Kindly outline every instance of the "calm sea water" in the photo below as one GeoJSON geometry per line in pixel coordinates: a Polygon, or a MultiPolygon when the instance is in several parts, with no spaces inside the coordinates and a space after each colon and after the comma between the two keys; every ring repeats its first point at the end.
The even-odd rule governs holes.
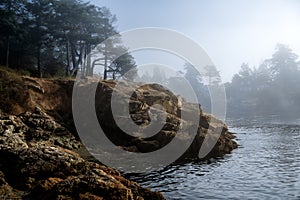
{"type": "Polygon", "coordinates": [[[236,133],[239,148],[235,150],[230,154],[221,159],[211,161],[211,163],[191,163],[179,166],[171,166],[159,171],[153,172],[146,174],[130,175],[129,178],[140,183],[141,185],[157,191],[161,191],[167,199],[269,199],[300,199],[300,123],[296,122],[292,123],[282,123],[273,121],[262,124],[257,121],[237,121],[233,122],[229,122],[231,131],[236,133]]]}

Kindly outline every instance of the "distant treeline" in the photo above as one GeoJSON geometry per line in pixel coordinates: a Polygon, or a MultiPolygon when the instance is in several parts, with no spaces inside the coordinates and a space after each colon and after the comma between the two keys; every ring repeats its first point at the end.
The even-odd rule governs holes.
{"type": "Polygon", "coordinates": [[[278,44],[275,52],[270,59],[266,59],[258,68],[251,68],[246,64],[242,64],[240,72],[233,77],[232,82],[226,85],[228,108],[228,112],[229,116],[241,117],[246,116],[246,117],[263,116],[283,118],[300,118],[300,64],[298,59],[299,57],[286,45],[278,44]]]}
{"type": "MultiPolygon", "coordinates": [[[[235,74],[231,82],[225,84],[227,105],[227,117],[234,117],[272,117],[282,119],[300,118],[300,63],[297,55],[286,45],[282,44],[278,44],[272,57],[264,60],[260,66],[252,68],[247,64],[243,63],[239,72],[235,74]]],[[[210,113],[211,107],[210,96],[206,85],[213,85],[220,84],[218,72],[212,67],[204,77],[199,74],[193,67],[187,65],[185,75],[190,82],[192,86],[197,93],[198,99],[204,109],[210,113]],[[215,80],[204,83],[203,78],[207,80],[209,76],[209,80],[215,80]]]]}
{"type": "MultiPolygon", "coordinates": [[[[2,65],[32,73],[38,76],[52,75],[75,75],[80,70],[86,75],[92,75],[96,64],[102,66],[104,78],[110,77],[113,78],[124,75],[127,71],[136,67],[133,58],[129,53],[125,54],[116,60],[112,60],[114,52],[126,49],[120,43],[120,38],[115,37],[101,46],[97,46],[99,44],[108,38],[118,33],[114,25],[116,18],[106,7],[98,7],[89,3],[84,3],[78,0],[2,0],[0,2],[0,65],[2,65]],[[98,52],[102,53],[103,58],[99,58],[97,63],[90,60],[88,55],[92,52],[95,46],[98,52]],[[114,64],[109,65],[110,61],[114,64]]],[[[132,74],[127,76],[133,76],[132,74]]]]}

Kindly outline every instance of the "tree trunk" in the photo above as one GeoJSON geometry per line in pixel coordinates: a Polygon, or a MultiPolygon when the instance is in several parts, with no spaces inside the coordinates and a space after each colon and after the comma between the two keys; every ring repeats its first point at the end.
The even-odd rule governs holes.
{"type": "Polygon", "coordinates": [[[104,75],[103,79],[106,80],[107,78],[107,59],[105,54],[105,58],[104,69],[104,74],[103,77],[104,75]]]}
{"type": "Polygon", "coordinates": [[[10,47],[9,36],[7,36],[6,39],[6,55],[5,60],[6,58],[5,63],[6,67],[9,67],[9,59],[10,47]]]}
{"type": "MultiPolygon", "coordinates": [[[[5,60],[6,58],[5,63],[6,67],[9,67],[9,59],[10,47],[10,43],[9,39],[10,41],[10,37],[11,36],[7,35],[6,40],[6,55],[5,60]]],[[[12,7],[12,3],[11,1],[7,1],[7,9],[8,13],[11,12],[12,7]]]]}
{"type": "Polygon", "coordinates": [[[41,63],[41,45],[39,45],[37,51],[37,60],[38,74],[39,78],[42,78],[42,74],[41,63]]]}
{"type": "Polygon", "coordinates": [[[72,44],[71,49],[71,54],[72,62],[73,66],[72,73],[73,74],[77,67],[76,64],[76,54],[75,56],[76,52],[75,54],[76,49],[75,51],[74,47],[75,49],[74,44],[72,44]]]}
{"type": "Polygon", "coordinates": [[[89,76],[93,76],[93,69],[91,65],[91,47],[89,44],[88,47],[86,49],[86,64],[85,68],[86,66],[87,75],[89,76]]]}
{"type": "Polygon", "coordinates": [[[69,49],[69,42],[67,39],[66,45],[66,49],[67,55],[66,53],[67,65],[65,71],[65,75],[68,76],[70,75],[70,64],[69,49]]]}
{"type": "Polygon", "coordinates": [[[104,66],[104,70],[103,79],[106,80],[107,78],[107,64],[108,60],[107,53],[107,47],[105,43],[105,53],[104,51],[105,55],[104,54],[105,58],[104,63],[105,61],[104,66]]]}

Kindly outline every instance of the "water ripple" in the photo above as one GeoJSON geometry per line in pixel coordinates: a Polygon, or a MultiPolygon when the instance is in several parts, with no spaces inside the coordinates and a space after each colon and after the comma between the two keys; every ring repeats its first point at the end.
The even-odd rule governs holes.
{"type": "Polygon", "coordinates": [[[254,199],[300,199],[300,126],[295,124],[291,125],[278,124],[258,125],[252,124],[251,126],[237,125],[232,125],[231,130],[237,133],[238,141],[240,148],[236,149],[231,155],[225,156],[225,158],[212,161],[210,164],[196,163],[191,163],[179,166],[170,166],[160,171],[143,174],[131,174],[126,176],[144,186],[157,191],[162,191],[165,197],[169,199],[254,199]]]}

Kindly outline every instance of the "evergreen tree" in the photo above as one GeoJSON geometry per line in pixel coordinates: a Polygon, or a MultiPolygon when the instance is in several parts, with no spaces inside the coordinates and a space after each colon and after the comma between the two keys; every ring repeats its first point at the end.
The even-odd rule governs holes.
{"type": "Polygon", "coordinates": [[[0,0],[0,64],[15,68],[22,67],[27,69],[36,68],[38,76],[42,76],[42,72],[52,74],[50,75],[62,74],[64,70],[66,75],[75,75],[79,69],[83,75],[93,75],[94,71],[92,56],[94,48],[99,47],[96,51],[103,55],[104,76],[106,79],[109,72],[114,76],[127,74],[124,72],[131,67],[135,66],[133,57],[129,55],[124,56],[114,63],[115,71],[111,68],[107,68],[111,65],[114,50],[124,49],[120,42],[120,38],[116,37],[103,45],[98,45],[108,38],[117,34],[114,24],[117,18],[105,7],[100,8],[94,5],[77,0],[63,0],[59,1],[53,0],[0,0]]]}

